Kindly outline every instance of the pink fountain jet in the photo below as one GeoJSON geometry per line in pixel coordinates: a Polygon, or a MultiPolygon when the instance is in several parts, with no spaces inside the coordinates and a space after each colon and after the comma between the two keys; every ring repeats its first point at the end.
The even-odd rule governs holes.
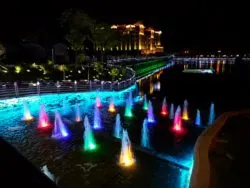
{"type": "Polygon", "coordinates": [[[40,108],[39,118],[38,129],[46,129],[51,127],[50,122],[49,124],[49,119],[45,109],[45,106],[43,105],[41,105],[40,108]]]}

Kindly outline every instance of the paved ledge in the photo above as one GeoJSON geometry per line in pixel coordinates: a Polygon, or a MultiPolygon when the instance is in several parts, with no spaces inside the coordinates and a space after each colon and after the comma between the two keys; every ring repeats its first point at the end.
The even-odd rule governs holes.
{"type": "Polygon", "coordinates": [[[1,170],[0,174],[1,178],[1,185],[2,187],[15,188],[19,187],[22,188],[56,188],[58,187],[39,170],[34,166],[26,159],[14,149],[14,148],[1,138],[0,139],[0,144],[1,150],[4,152],[1,152],[1,161],[0,159],[1,170]]]}
{"type": "MultiPolygon", "coordinates": [[[[190,186],[192,188],[203,188],[218,187],[214,181],[214,171],[212,168],[210,157],[209,157],[211,149],[215,147],[216,143],[221,142],[228,142],[225,140],[221,139],[221,140],[216,138],[218,138],[218,134],[225,124],[229,118],[230,118],[241,115],[246,115],[250,116],[250,110],[245,110],[241,111],[233,112],[228,112],[223,114],[217,119],[216,120],[214,124],[206,129],[198,138],[195,145],[193,170],[192,173],[191,177],[190,186]]],[[[227,157],[231,158],[231,156],[227,154],[227,157]]]]}

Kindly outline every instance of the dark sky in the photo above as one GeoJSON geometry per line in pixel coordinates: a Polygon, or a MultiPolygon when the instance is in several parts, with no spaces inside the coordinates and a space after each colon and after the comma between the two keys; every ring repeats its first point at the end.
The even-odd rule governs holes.
{"type": "Polygon", "coordinates": [[[107,22],[111,24],[120,23],[133,23],[139,20],[144,21],[145,25],[150,25],[163,31],[163,36],[162,38],[165,48],[170,51],[188,48],[200,51],[209,51],[219,49],[230,51],[250,50],[250,31],[249,27],[250,19],[250,13],[247,12],[247,5],[239,1],[232,3],[226,2],[224,3],[208,1],[166,1],[159,1],[155,0],[147,1],[126,0],[116,1],[95,1],[91,0],[87,1],[83,0],[79,1],[68,0],[68,1],[57,0],[48,2],[38,0],[30,1],[4,0],[0,7],[1,34],[0,38],[7,40],[11,39],[14,40],[18,36],[26,35],[27,32],[39,36],[41,43],[47,40],[55,39],[58,31],[55,29],[57,24],[56,19],[63,10],[70,8],[77,8],[83,10],[96,20],[107,22]]]}

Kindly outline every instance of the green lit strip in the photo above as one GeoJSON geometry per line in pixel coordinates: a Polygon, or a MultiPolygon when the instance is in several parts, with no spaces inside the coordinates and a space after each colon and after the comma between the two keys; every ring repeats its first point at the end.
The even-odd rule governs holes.
{"type": "Polygon", "coordinates": [[[149,74],[155,70],[165,66],[166,64],[166,62],[162,60],[158,60],[157,61],[153,61],[149,62],[151,63],[147,62],[146,66],[141,67],[137,67],[135,70],[137,75],[137,77],[146,76],[148,74],[149,74]]]}

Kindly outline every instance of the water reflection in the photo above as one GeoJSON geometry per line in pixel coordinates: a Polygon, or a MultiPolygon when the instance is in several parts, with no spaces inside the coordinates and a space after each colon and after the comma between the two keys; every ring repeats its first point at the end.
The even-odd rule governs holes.
{"type": "MultiPolygon", "coordinates": [[[[206,70],[210,70],[215,73],[217,74],[226,73],[231,73],[232,65],[235,63],[225,60],[215,60],[215,61],[211,59],[212,60],[203,60],[179,62],[179,64],[182,64],[183,68],[183,70],[186,70],[186,72],[190,72],[189,70],[195,69],[206,70]]],[[[210,71],[195,71],[200,73],[207,72],[207,73],[210,71]]]]}
{"type": "Polygon", "coordinates": [[[220,61],[218,60],[216,64],[216,73],[219,74],[220,72],[220,61]]]}

